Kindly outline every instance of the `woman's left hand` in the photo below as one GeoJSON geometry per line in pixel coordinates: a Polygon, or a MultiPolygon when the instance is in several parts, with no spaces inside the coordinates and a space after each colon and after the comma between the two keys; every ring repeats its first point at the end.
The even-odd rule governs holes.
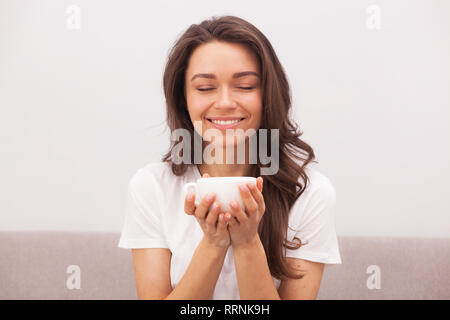
{"type": "MultiPolygon", "coordinates": [[[[252,183],[243,184],[238,187],[245,207],[245,212],[239,205],[238,201],[234,200],[230,202],[231,214],[232,216],[228,223],[228,229],[230,233],[231,243],[234,249],[243,245],[249,245],[258,239],[258,225],[264,215],[265,209],[264,199],[262,194],[263,180],[261,177],[257,177],[256,185],[252,183]]],[[[227,216],[230,213],[226,213],[227,216]]]]}

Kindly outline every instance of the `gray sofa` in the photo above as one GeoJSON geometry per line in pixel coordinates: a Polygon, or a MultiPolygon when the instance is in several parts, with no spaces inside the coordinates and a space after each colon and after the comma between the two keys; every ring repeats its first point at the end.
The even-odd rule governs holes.
{"type": "MultiPolygon", "coordinates": [[[[119,233],[61,232],[0,232],[0,299],[137,299],[136,295],[131,250],[117,248],[119,233]],[[80,289],[68,289],[67,280],[72,274],[68,267],[74,265],[80,267],[80,289]]],[[[343,265],[326,265],[318,299],[450,299],[450,239],[385,238],[371,237],[339,237],[339,241],[343,265]],[[379,288],[374,287],[373,279],[378,280],[379,288]],[[375,271],[379,277],[375,278],[375,271]]]]}

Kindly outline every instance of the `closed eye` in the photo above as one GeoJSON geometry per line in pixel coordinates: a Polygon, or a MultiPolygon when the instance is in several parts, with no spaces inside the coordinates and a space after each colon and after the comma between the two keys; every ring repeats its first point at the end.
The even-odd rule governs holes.
{"type": "MultiPolygon", "coordinates": [[[[215,88],[210,88],[202,89],[201,88],[197,89],[197,90],[202,92],[207,91],[213,90],[215,88]]],[[[254,89],[254,87],[237,87],[244,90],[250,90],[254,89]]]]}

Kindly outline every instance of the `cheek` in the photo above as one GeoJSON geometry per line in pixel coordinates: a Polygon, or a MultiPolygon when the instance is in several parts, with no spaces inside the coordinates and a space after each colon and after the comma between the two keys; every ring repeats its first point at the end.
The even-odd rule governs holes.
{"type": "Polygon", "coordinates": [[[191,97],[190,99],[186,99],[188,107],[188,111],[190,119],[193,125],[195,130],[200,136],[204,136],[204,133],[207,128],[207,124],[205,122],[202,118],[203,114],[206,112],[207,108],[205,102],[200,98],[191,97]]]}
{"type": "Polygon", "coordinates": [[[248,96],[248,101],[247,103],[250,108],[251,108],[253,113],[261,113],[262,99],[261,91],[259,90],[257,91],[255,91],[254,94],[248,96]]]}
{"type": "Polygon", "coordinates": [[[186,101],[188,106],[188,110],[191,118],[191,120],[200,120],[203,112],[206,110],[206,105],[205,101],[201,97],[191,96],[192,97],[187,97],[186,101]]]}
{"type": "Polygon", "coordinates": [[[259,125],[261,121],[262,113],[262,103],[261,99],[255,99],[254,101],[253,99],[251,105],[249,102],[248,106],[248,110],[252,115],[253,118],[252,123],[256,125],[259,125]]]}

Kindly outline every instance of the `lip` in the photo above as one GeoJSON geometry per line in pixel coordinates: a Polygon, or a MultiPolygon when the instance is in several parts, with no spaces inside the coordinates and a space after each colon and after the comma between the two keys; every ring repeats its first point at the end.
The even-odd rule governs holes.
{"type": "Polygon", "coordinates": [[[206,117],[206,119],[217,120],[221,120],[225,121],[230,120],[239,120],[247,117],[242,116],[240,117],[238,116],[236,116],[234,117],[206,117]]]}
{"type": "Polygon", "coordinates": [[[221,129],[232,129],[239,126],[239,125],[247,119],[246,117],[208,117],[207,120],[214,128],[221,129]],[[211,121],[212,120],[224,120],[222,121],[231,120],[240,120],[238,119],[243,119],[233,124],[217,124],[211,121]]]}

